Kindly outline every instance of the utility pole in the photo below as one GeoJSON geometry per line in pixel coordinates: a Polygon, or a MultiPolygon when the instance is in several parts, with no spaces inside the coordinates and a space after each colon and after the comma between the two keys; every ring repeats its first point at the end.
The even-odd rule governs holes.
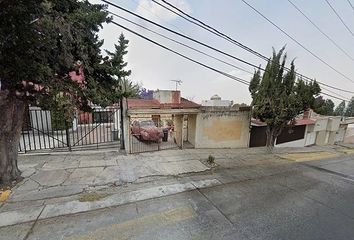
{"type": "Polygon", "coordinates": [[[178,88],[177,90],[179,84],[180,86],[182,83],[182,81],[180,80],[171,80],[169,81],[175,82],[176,90],[177,92],[178,88]]]}

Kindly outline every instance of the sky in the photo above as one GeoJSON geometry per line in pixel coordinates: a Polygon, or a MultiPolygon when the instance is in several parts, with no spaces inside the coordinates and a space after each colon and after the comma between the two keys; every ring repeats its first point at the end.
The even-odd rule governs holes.
{"type": "MultiPolygon", "coordinates": [[[[337,48],[312,25],[288,1],[246,0],[252,5],[307,48],[340,72],[350,77],[352,82],[334,71],[294,42],[256,13],[240,0],[167,0],[172,4],[247,46],[266,56],[271,56],[273,47],[277,50],[286,45],[288,64],[294,59],[296,68],[298,72],[322,82],[336,87],[354,91],[354,62],[337,48]]],[[[136,36],[119,27],[112,24],[105,24],[99,34],[100,38],[104,40],[103,49],[113,50],[114,43],[117,43],[120,33],[124,34],[129,41],[128,53],[125,59],[128,63],[128,69],[132,70],[131,80],[140,84],[147,89],[175,89],[175,83],[170,80],[181,80],[182,84],[177,88],[182,91],[182,96],[199,103],[215,94],[226,100],[232,100],[236,103],[252,103],[247,86],[182,58],[136,36]]],[[[200,28],[171,13],[149,0],[110,0],[116,4],[174,30],[182,33],[251,63],[265,67],[266,62],[239,47],[200,28]]],[[[292,0],[300,9],[343,49],[354,58],[354,38],[343,25],[324,0],[292,0]]],[[[219,62],[162,38],[115,17],[115,21],[156,41],[205,64],[232,75],[249,81],[252,75],[219,62]]],[[[111,11],[177,40],[252,72],[254,68],[222,55],[204,47],[155,27],[113,7],[108,7],[111,11]]],[[[338,12],[350,29],[354,32],[354,11],[350,6],[347,0],[328,0],[338,12]]],[[[350,100],[350,93],[336,92],[350,100]]],[[[93,3],[100,3],[100,0],[89,0],[93,3]]],[[[337,105],[339,100],[332,99],[337,105]]]]}

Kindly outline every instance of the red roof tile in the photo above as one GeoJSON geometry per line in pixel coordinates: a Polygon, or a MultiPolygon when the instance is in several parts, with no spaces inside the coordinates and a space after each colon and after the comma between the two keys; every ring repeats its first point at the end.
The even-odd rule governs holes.
{"type": "Polygon", "coordinates": [[[198,108],[201,106],[198,104],[193,102],[186,99],[182,98],[180,103],[167,103],[161,104],[158,100],[154,99],[136,99],[130,98],[127,100],[128,104],[128,109],[175,109],[194,108],[198,108]]]}

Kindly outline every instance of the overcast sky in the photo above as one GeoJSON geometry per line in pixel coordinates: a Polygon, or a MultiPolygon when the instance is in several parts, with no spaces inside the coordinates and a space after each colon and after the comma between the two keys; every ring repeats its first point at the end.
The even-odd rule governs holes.
{"type": "MultiPolygon", "coordinates": [[[[146,89],[175,89],[174,83],[169,80],[179,79],[184,82],[178,87],[182,92],[182,96],[192,99],[197,102],[209,98],[216,93],[224,99],[232,100],[239,103],[250,103],[251,99],[246,86],[210,70],[206,69],[156,46],[110,23],[100,32],[100,36],[105,42],[103,48],[112,50],[114,42],[116,43],[121,32],[130,40],[127,58],[128,68],[132,70],[131,80],[141,83],[146,89]]],[[[315,58],[258,15],[240,0],[168,0],[173,4],[251,48],[267,56],[271,55],[273,46],[277,50],[285,45],[289,61],[295,59],[297,71],[330,85],[354,91],[354,84],[337,73],[315,58]]],[[[306,20],[288,1],[248,0],[254,6],[305,46],[341,72],[354,80],[354,62],[338,49],[306,20]]],[[[216,36],[180,18],[157,5],[149,0],[110,0],[121,6],[172,29],[183,33],[245,60],[257,65],[265,66],[265,62],[259,58],[216,36]]],[[[354,39],[329,7],[324,0],[291,0],[300,8],[350,55],[354,57],[354,39]]],[[[251,75],[221,63],[171,42],[137,27],[120,19],[116,18],[114,20],[173,49],[220,70],[249,81],[251,75]]],[[[117,9],[109,7],[110,11],[114,12],[183,42],[252,72],[253,68],[221,55],[155,27],[117,9]]],[[[350,6],[347,0],[329,0],[354,33],[354,11],[350,6]]],[[[339,93],[347,98],[353,97],[348,93],[339,93]]],[[[96,4],[99,0],[90,0],[96,4]]],[[[338,100],[334,100],[337,105],[338,100]]]]}

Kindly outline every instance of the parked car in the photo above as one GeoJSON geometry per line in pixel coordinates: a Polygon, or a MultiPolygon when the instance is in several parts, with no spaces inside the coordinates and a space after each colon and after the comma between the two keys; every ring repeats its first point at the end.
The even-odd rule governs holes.
{"type": "Polygon", "coordinates": [[[159,141],[162,139],[163,135],[163,134],[162,130],[156,127],[154,122],[151,120],[136,121],[138,120],[134,121],[131,128],[132,130],[132,134],[136,136],[139,140],[154,141],[159,141]]]}

